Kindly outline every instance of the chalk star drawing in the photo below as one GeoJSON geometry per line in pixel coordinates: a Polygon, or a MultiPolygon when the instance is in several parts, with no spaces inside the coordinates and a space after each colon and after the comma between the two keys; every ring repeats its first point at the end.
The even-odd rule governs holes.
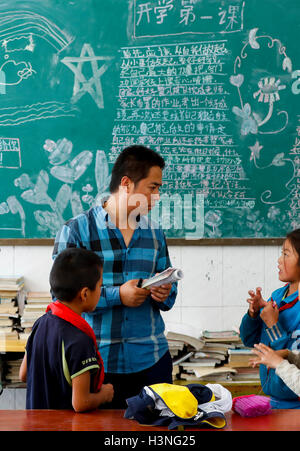
{"type": "Polygon", "coordinates": [[[81,49],[81,53],[79,57],[64,57],[61,61],[73,71],[75,76],[73,91],[73,96],[71,100],[73,103],[77,102],[85,93],[89,93],[99,108],[104,108],[103,93],[100,78],[108,68],[109,66],[106,62],[100,67],[98,67],[98,61],[107,61],[112,59],[111,57],[101,56],[95,56],[94,52],[90,44],[85,43],[81,49]],[[91,63],[92,77],[88,79],[82,74],[82,68],[84,63],[91,63]]]}

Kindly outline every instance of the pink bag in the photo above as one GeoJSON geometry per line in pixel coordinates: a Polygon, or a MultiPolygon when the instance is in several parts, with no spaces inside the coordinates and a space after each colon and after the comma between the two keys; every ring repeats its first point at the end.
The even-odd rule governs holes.
{"type": "Polygon", "coordinates": [[[237,413],[244,417],[254,417],[258,416],[267,415],[271,413],[272,411],[269,398],[265,396],[257,395],[246,395],[233,398],[232,410],[237,413]]]}

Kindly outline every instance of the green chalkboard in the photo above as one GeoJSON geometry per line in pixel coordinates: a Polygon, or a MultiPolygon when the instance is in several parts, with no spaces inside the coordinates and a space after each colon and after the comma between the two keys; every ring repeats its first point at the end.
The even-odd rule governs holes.
{"type": "Polygon", "coordinates": [[[157,150],[166,160],[161,201],[151,214],[161,222],[168,238],[275,238],[300,225],[300,63],[299,59],[300,7],[299,0],[118,0],[3,0],[0,5],[0,239],[53,238],[62,223],[94,205],[108,189],[111,168],[117,156],[124,147],[131,144],[143,144],[157,150]]]}

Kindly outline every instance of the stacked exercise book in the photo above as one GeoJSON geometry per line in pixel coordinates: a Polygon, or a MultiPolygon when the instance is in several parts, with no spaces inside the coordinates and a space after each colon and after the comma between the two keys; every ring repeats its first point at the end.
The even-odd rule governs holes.
{"type": "Polygon", "coordinates": [[[189,361],[189,359],[193,357],[195,352],[199,352],[203,347],[204,343],[199,336],[198,331],[194,329],[190,326],[179,323],[169,323],[166,328],[165,334],[168,341],[169,350],[172,358],[173,364],[173,379],[179,379],[181,375],[182,371],[182,363],[189,361]]]}
{"type": "Polygon", "coordinates": [[[20,334],[20,338],[26,340],[31,333],[32,327],[36,320],[44,314],[48,305],[52,300],[50,292],[28,292],[26,296],[24,308],[23,313],[21,319],[21,325],[24,331],[20,334]]]}
{"type": "Polygon", "coordinates": [[[242,343],[238,332],[233,330],[217,331],[210,331],[206,330],[198,333],[191,326],[177,325],[173,325],[167,329],[166,333],[173,362],[173,378],[191,381],[259,381],[259,369],[249,367],[249,360],[253,355],[251,349],[245,347],[242,343]]]}
{"type": "Polygon", "coordinates": [[[239,348],[233,349],[229,349],[228,354],[228,362],[226,366],[236,369],[236,373],[232,379],[235,381],[260,381],[259,372],[259,367],[252,368],[249,364],[249,360],[255,356],[253,353],[251,348],[240,346],[239,348]]]}
{"type": "Polygon", "coordinates": [[[252,368],[249,363],[250,358],[253,357],[252,349],[244,346],[237,331],[233,330],[219,331],[210,331],[204,330],[202,333],[202,338],[205,342],[205,349],[208,351],[220,352],[224,353],[225,358],[222,363],[222,366],[218,365],[217,366],[218,371],[223,372],[227,380],[238,381],[245,381],[254,382],[259,381],[259,368],[252,368]],[[229,373],[225,374],[227,370],[229,373]]]}
{"type": "Polygon", "coordinates": [[[15,353],[9,355],[12,357],[10,359],[6,359],[4,363],[4,372],[3,374],[4,380],[12,389],[12,384],[20,384],[19,372],[20,368],[23,358],[13,358],[15,354],[15,353]]]}
{"type": "Polygon", "coordinates": [[[22,311],[25,296],[24,285],[24,280],[23,276],[0,276],[0,340],[1,344],[5,343],[8,340],[18,340],[18,334],[21,330],[20,325],[20,315],[22,311]]]}

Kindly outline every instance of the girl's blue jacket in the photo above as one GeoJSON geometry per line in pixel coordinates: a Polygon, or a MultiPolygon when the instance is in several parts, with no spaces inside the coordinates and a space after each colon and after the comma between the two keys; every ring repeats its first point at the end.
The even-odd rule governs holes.
{"type": "MultiPolygon", "coordinates": [[[[245,346],[252,347],[257,343],[263,343],[275,350],[285,349],[296,350],[300,350],[300,303],[298,300],[298,291],[285,298],[283,298],[288,288],[287,285],[274,291],[268,301],[275,301],[279,309],[279,321],[273,326],[268,329],[259,315],[255,318],[251,318],[248,313],[245,314],[240,325],[240,337],[245,346]]],[[[283,409],[289,409],[293,408],[300,409],[300,400],[296,394],[291,390],[285,384],[272,368],[268,369],[267,366],[260,364],[260,378],[263,392],[271,397],[271,404],[272,408],[283,409]]]]}

